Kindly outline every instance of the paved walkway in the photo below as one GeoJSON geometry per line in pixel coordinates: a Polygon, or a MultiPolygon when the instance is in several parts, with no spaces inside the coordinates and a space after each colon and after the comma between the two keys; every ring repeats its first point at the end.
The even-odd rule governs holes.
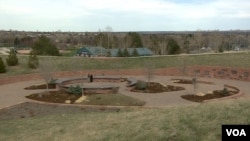
{"type": "MultiPolygon", "coordinates": [[[[129,96],[140,99],[146,102],[146,106],[173,106],[177,105],[198,104],[193,102],[191,102],[183,99],[179,96],[186,94],[190,94],[193,93],[193,85],[183,84],[175,84],[171,82],[171,78],[180,78],[182,77],[160,76],[156,76],[151,80],[158,82],[163,83],[167,85],[171,85],[182,86],[186,88],[186,90],[173,92],[169,92],[154,94],[136,93],[128,91],[128,89],[126,86],[126,82],[121,83],[117,84],[120,86],[119,92],[123,94],[129,96]]],[[[37,84],[41,84],[44,82],[41,80],[30,80],[32,81],[19,82],[10,84],[0,85],[0,109],[6,107],[7,107],[21,103],[31,101],[33,100],[26,99],[25,96],[30,94],[40,92],[45,90],[26,90],[24,89],[25,87],[37,84]]],[[[250,98],[250,92],[249,85],[250,87],[250,82],[231,80],[214,79],[208,78],[198,78],[198,80],[206,81],[210,82],[214,82],[214,85],[209,84],[205,84],[199,83],[198,85],[197,92],[205,92],[217,89],[223,89],[224,84],[228,84],[234,86],[235,86],[241,90],[245,93],[244,97],[246,98],[250,98]]],[[[138,79],[143,80],[145,80],[145,76],[133,76],[138,79]]]]}

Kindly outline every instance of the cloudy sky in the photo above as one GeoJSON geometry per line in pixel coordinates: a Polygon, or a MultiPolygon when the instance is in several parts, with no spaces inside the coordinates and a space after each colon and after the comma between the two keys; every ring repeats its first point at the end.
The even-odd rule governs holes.
{"type": "Polygon", "coordinates": [[[205,30],[213,30],[217,29],[222,30],[229,30],[233,29],[250,30],[250,0],[0,0],[0,30],[11,30],[46,31],[55,31],[59,30],[64,31],[98,31],[99,29],[104,30],[106,26],[111,26],[114,31],[182,31],[205,30]]]}

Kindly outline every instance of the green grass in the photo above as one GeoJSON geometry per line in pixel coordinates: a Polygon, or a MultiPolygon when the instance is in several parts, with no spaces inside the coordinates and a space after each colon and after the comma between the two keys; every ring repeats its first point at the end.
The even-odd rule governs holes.
{"type": "MultiPolygon", "coordinates": [[[[185,62],[186,66],[200,65],[221,66],[229,67],[233,67],[250,68],[250,52],[245,52],[243,53],[237,53],[225,54],[227,53],[219,54],[196,55],[182,56],[167,56],[149,57],[127,58],[122,58],[107,60],[95,59],[91,58],[73,57],[50,57],[46,56],[44,57],[40,56],[39,59],[40,61],[43,60],[52,62],[55,70],[58,71],[87,70],[93,70],[93,69],[97,70],[104,69],[108,70],[129,69],[142,69],[148,66],[147,64],[153,64],[149,66],[151,66],[154,68],[180,67],[181,67],[185,62]]],[[[19,66],[15,67],[6,67],[8,72],[4,75],[15,75],[33,73],[40,72],[37,70],[32,70],[27,67],[28,56],[18,56],[19,60],[19,66]]],[[[8,56],[0,55],[4,61],[8,56]]]]}
{"type": "Polygon", "coordinates": [[[87,97],[88,101],[85,101],[81,104],[92,105],[103,105],[120,106],[142,106],[146,103],[145,102],[137,99],[120,94],[94,94],[96,95],[91,95],[87,97]]]}
{"type": "Polygon", "coordinates": [[[0,121],[0,140],[7,141],[13,141],[17,140],[22,141],[74,141],[78,140],[89,141],[101,141],[99,140],[115,141],[119,140],[126,141],[140,141],[144,140],[146,141],[150,140],[165,141],[215,141],[221,139],[221,124],[250,124],[250,112],[247,110],[250,106],[250,99],[242,99],[240,100],[232,100],[215,103],[199,104],[201,105],[171,107],[158,109],[146,109],[122,110],[119,112],[95,112],[72,114],[54,115],[43,117],[38,117],[15,120],[8,120],[0,121]]]}

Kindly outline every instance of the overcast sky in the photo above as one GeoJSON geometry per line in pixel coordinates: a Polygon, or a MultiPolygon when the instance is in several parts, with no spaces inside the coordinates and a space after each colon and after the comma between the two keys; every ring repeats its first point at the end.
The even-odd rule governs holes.
{"type": "Polygon", "coordinates": [[[114,31],[192,31],[200,29],[201,30],[213,30],[217,29],[222,30],[229,30],[233,29],[250,30],[250,0],[0,0],[0,29],[7,30],[12,29],[12,30],[41,31],[55,31],[59,30],[64,31],[98,31],[99,29],[104,30],[106,26],[111,26],[114,31]]]}

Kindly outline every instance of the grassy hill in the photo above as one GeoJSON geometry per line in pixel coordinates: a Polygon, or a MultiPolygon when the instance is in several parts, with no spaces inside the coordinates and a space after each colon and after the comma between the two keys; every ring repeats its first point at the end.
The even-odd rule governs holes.
{"type": "MultiPolygon", "coordinates": [[[[222,66],[231,67],[235,67],[250,68],[250,52],[242,52],[240,53],[232,53],[214,54],[192,55],[187,55],[165,56],[144,57],[130,58],[114,58],[116,59],[109,58],[105,59],[95,58],[69,57],[58,57],[40,56],[38,61],[52,62],[53,66],[56,71],[66,71],[79,70],[108,69],[106,70],[115,69],[139,69],[147,67],[149,63],[155,69],[159,68],[176,67],[182,66],[185,64],[186,66],[199,65],[222,66]]],[[[7,75],[13,75],[33,73],[40,72],[37,70],[32,70],[27,67],[28,56],[18,56],[19,60],[19,66],[13,67],[7,67],[7,75]]],[[[8,56],[0,55],[4,60],[8,56]]]]}
{"type": "Polygon", "coordinates": [[[250,112],[247,110],[250,106],[250,101],[246,99],[242,99],[240,100],[232,100],[215,103],[211,103],[189,106],[169,107],[157,109],[145,109],[123,110],[119,112],[93,112],[85,113],[52,115],[48,116],[13,120],[8,120],[0,121],[0,140],[7,141],[12,141],[16,140],[23,141],[75,141],[79,140],[86,141],[101,141],[99,140],[115,141],[119,140],[126,141],[140,141],[144,140],[146,141],[150,140],[165,141],[215,141],[221,139],[221,124],[250,124],[250,112]]]}

